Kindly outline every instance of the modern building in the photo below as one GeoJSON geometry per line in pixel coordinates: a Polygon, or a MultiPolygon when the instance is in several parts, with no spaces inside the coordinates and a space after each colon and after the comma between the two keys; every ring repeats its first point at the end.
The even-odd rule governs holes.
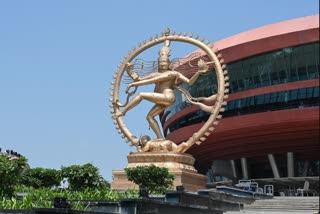
{"type": "MultiPolygon", "coordinates": [[[[319,120],[319,15],[314,15],[273,24],[247,31],[215,42],[215,47],[219,49],[227,66],[230,82],[230,89],[227,107],[219,124],[214,132],[199,146],[194,146],[186,152],[193,155],[196,159],[196,167],[200,173],[208,173],[208,182],[215,182],[224,177],[259,179],[274,178],[273,182],[282,178],[293,178],[281,180],[284,182],[297,181],[302,177],[307,177],[314,181],[319,182],[320,161],[319,120]]],[[[185,141],[195,132],[199,129],[207,118],[208,114],[185,102],[181,94],[177,91],[177,102],[165,111],[161,118],[164,132],[167,138],[178,143],[185,141]]],[[[216,83],[210,75],[202,76],[193,87],[185,86],[194,97],[211,95],[216,90],[216,83]]]]}

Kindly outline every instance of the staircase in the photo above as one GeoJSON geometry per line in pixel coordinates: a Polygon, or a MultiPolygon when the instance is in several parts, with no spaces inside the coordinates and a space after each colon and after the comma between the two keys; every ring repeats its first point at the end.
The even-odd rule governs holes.
{"type": "Polygon", "coordinates": [[[293,211],[310,211],[307,213],[313,213],[311,212],[319,211],[319,196],[315,196],[317,197],[273,197],[273,199],[257,200],[253,203],[251,204],[245,204],[244,206],[244,210],[247,211],[254,211],[252,210],[261,211],[293,211]]]}

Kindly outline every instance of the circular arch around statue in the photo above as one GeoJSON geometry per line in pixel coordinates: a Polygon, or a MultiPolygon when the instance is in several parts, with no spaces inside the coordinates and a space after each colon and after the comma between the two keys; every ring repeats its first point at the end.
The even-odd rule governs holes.
{"type": "Polygon", "coordinates": [[[224,111],[228,90],[228,73],[225,69],[224,61],[218,51],[214,49],[213,44],[208,41],[204,42],[204,38],[199,40],[197,35],[184,33],[178,33],[172,32],[167,28],[160,36],[156,35],[147,41],[145,40],[141,43],[139,43],[137,48],[133,48],[123,59],[117,70],[113,76],[114,80],[111,84],[110,92],[111,98],[111,111],[114,122],[118,131],[127,142],[131,142],[130,146],[136,146],[139,152],[186,152],[191,146],[204,142],[214,129],[214,125],[218,125],[218,120],[222,117],[220,113],[224,111]],[[172,90],[178,90],[184,95],[190,104],[198,106],[199,109],[210,113],[209,117],[202,127],[185,142],[180,143],[179,145],[163,137],[158,124],[155,124],[155,117],[168,107],[172,105],[175,100],[175,96],[172,90]],[[155,140],[145,136],[138,139],[124,123],[123,118],[127,112],[139,105],[142,100],[146,100],[154,103],[154,106],[147,115],[147,121],[157,137],[155,140]],[[192,97],[187,90],[179,86],[182,82],[191,85],[195,83],[199,76],[211,71],[207,70],[209,65],[213,66],[216,75],[217,83],[217,92],[208,97],[192,97]],[[174,42],[179,42],[191,44],[205,52],[195,59],[182,59],[179,61],[170,61],[170,44],[174,42]],[[163,44],[159,51],[157,58],[157,63],[153,63],[153,67],[149,73],[145,76],[135,70],[141,70],[141,66],[146,70],[146,63],[135,58],[144,51],[159,44],[163,44]],[[120,86],[126,77],[130,79],[126,91],[127,97],[124,101],[119,99],[120,90],[120,86]],[[151,84],[156,84],[156,90],[152,92],[142,92],[136,95],[137,87],[151,84]],[[190,70],[194,70],[197,65],[198,70],[187,78],[180,70],[186,71],[185,65],[190,66],[190,70]]]}

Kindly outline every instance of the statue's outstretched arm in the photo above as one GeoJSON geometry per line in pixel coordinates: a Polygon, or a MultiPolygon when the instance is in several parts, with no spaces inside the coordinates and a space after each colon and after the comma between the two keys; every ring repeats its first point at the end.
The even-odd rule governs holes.
{"type": "Polygon", "coordinates": [[[133,64],[127,63],[126,66],[126,70],[128,74],[131,78],[133,81],[139,81],[140,79],[139,74],[133,70],[134,66],[133,64]]]}
{"type": "Polygon", "coordinates": [[[201,102],[211,102],[215,100],[216,100],[217,96],[217,94],[214,94],[209,97],[200,97],[194,98],[193,96],[192,100],[194,101],[201,102]]]}
{"type": "Polygon", "coordinates": [[[159,74],[155,73],[152,73],[148,75],[139,79],[140,81],[143,80],[150,79],[155,77],[159,74]]]}
{"type": "Polygon", "coordinates": [[[185,75],[179,74],[179,80],[180,80],[185,83],[189,85],[190,86],[192,86],[197,80],[201,73],[202,74],[203,74],[207,72],[208,70],[208,66],[201,58],[198,62],[198,64],[199,70],[189,79],[184,76],[185,75]]]}
{"type": "Polygon", "coordinates": [[[166,73],[160,74],[158,73],[154,73],[154,76],[148,78],[144,78],[144,79],[139,81],[130,83],[128,87],[137,86],[147,85],[157,83],[157,82],[162,81],[169,80],[173,78],[172,75],[166,73]]]}
{"type": "MultiPolygon", "coordinates": [[[[183,88],[176,86],[175,88],[184,94],[188,102],[199,107],[202,110],[207,112],[211,112],[213,110],[213,106],[210,106],[203,103],[199,102],[199,100],[195,100],[198,98],[193,98],[189,93],[188,91],[183,88]]],[[[216,95],[212,95],[214,96],[208,97],[206,101],[212,101],[216,99],[216,95]]],[[[201,97],[201,99],[206,99],[205,97],[201,97]]]]}

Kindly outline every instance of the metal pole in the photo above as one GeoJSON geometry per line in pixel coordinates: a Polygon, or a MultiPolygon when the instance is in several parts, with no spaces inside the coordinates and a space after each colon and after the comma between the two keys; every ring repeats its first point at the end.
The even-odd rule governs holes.
{"type": "Polygon", "coordinates": [[[231,165],[232,169],[232,171],[234,178],[237,178],[237,174],[236,170],[235,161],[234,160],[230,160],[231,165]]]}
{"type": "Polygon", "coordinates": [[[246,158],[241,158],[241,162],[242,172],[243,178],[248,179],[249,178],[248,173],[247,162],[246,158]]]}
{"type": "Polygon", "coordinates": [[[294,156],[293,152],[288,152],[287,155],[287,163],[288,177],[294,177],[294,156]]]}
{"type": "Polygon", "coordinates": [[[268,158],[273,172],[274,178],[280,178],[279,172],[277,166],[276,162],[274,158],[273,154],[268,154],[268,158]]]}

